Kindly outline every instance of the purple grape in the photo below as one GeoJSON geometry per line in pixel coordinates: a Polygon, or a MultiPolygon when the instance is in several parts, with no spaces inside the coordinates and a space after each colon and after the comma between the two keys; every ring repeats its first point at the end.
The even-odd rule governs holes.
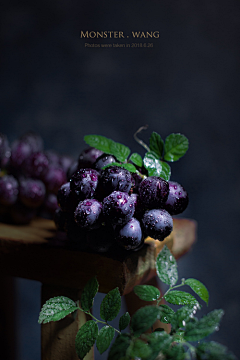
{"type": "Polygon", "coordinates": [[[31,146],[32,152],[36,152],[44,150],[43,149],[43,141],[42,137],[38,134],[34,132],[27,132],[20,137],[20,141],[26,142],[27,143],[31,146]]]}
{"type": "Polygon", "coordinates": [[[171,216],[166,210],[162,209],[152,209],[147,211],[146,211],[143,216],[142,221],[143,230],[145,235],[161,241],[171,233],[173,229],[173,220],[171,216]]]}
{"type": "Polygon", "coordinates": [[[21,172],[22,166],[32,153],[32,149],[30,144],[26,142],[18,140],[14,141],[11,147],[11,151],[10,162],[11,171],[17,172],[21,172]]]}
{"type": "Polygon", "coordinates": [[[75,196],[74,192],[71,191],[70,186],[70,182],[66,182],[68,183],[63,184],[58,191],[57,196],[57,200],[60,207],[63,211],[68,212],[74,212],[78,204],[78,200],[75,196]]]}
{"type": "Polygon", "coordinates": [[[55,151],[51,150],[46,150],[45,152],[44,150],[44,154],[47,158],[49,163],[49,165],[59,166],[60,162],[60,157],[55,151]]]}
{"type": "Polygon", "coordinates": [[[189,200],[188,195],[186,191],[179,183],[171,181],[169,181],[169,194],[166,202],[164,205],[164,209],[168,211],[171,215],[176,215],[181,213],[187,208],[189,200]]]}
{"type": "Polygon", "coordinates": [[[127,223],[133,216],[135,208],[134,205],[134,200],[126,193],[118,191],[114,191],[108,196],[103,200],[103,212],[106,221],[116,225],[121,225],[127,223]]]}
{"type": "Polygon", "coordinates": [[[81,152],[79,156],[78,163],[78,169],[87,168],[91,168],[94,163],[99,156],[103,154],[104,153],[100,150],[96,149],[92,147],[89,147],[81,152]]]}
{"type": "Polygon", "coordinates": [[[127,170],[123,168],[116,166],[111,166],[101,171],[101,176],[99,182],[99,189],[98,189],[101,196],[105,197],[114,191],[119,191],[128,193],[130,191],[132,184],[131,177],[131,173],[127,170]]]}
{"type": "Polygon", "coordinates": [[[117,162],[117,160],[113,155],[105,154],[105,153],[100,156],[99,156],[93,165],[94,168],[99,171],[105,166],[112,163],[117,162]]]}
{"type": "Polygon", "coordinates": [[[45,198],[46,193],[46,189],[45,186],[41,180],[40,180],[28,178],[26,179],[20,180],[19,193],[19,198],[24,205],[31,208],[36,208],[40,206],[43,202],[45,198]]]}
{"type": "Polygon", "coordinates": [[[81,169],[79,170],[73,174],[70,180],[70,187],[79,201],[81,201],[88,198],[93,198],[98,184],[99,173],[96,170],[92,169],[81,169]]]}
{"type": "Polygon", "coordinates": [[[87,230],[95,229],[100,227],[102,219],[102,204],[95,199],[86,199],[81,202],[78,205],[74,213],[74,218],[77,225],[87,230]]]}
{"type": "Polygon", "coordinates": [[[141,219],[143,215],[146,210],[146,209],[143,203],[141,202],[139,194],[133,193],[130,195],[133,200],[135,208],[134,217],[138,219],[139,220],[141,219]]]}
{"type": "Polygon", "coordinates": [[[5,205],[12,205],[15,203],[16,203],[18,197],[19,189],[18,181],[11,175],[5,175],[1,177],[0,178],[0,204],[5,205]]]}
{"type": "Polygon", "coordinates": [[[42,179],[42,178],[44,174],[48,169],[49,165],[49,161],[46,155],[42,152],[34,152],[25,160],[24,165],[24,172],[26,176],[38,179],[42,179]]]}
{"type": "Polygon", "coordinates": [[[162,208],[167,199],[169,192],[169,187],[168,182],[163,179],[159,177],[153,176],[149,176],[151,177],[146,178],[140,183],[139,188],[139,193],[140,199],[143,204],[145,204],[145,207],[149,209],[158,209],[162,208]]]}
{"type": "Polygon", "coordinates": [[[135,173],[131,173],[131,179],[132,185],[131,192],[136,193],[138,193],[138,190],[141,183],[143,179],[139,174],[135,173]]]}
{"type": "Polygon", "coordinates": [[[119,245],[127,250],[132,250],[138,248],[142,242],[143,238],[140,222],[136,219],[135,218],[131,218],[127,223],[122,226],[117,226],[115,229],[115,238],[119,245]]]}
{"type": "Polygon", "coordinates": [[[48,192],[53,192],[51,193],[57,194],[59,189],[63,184],[67,182],[67,178],[65,172],[59,167],[53,166],[49,166],[47,170],[43,173],[42,177],[42,181],[43,181],[46,187],[48,192]]]}
{"type": "Polygon", "coordinates": [[[60,158],[59,164],[60,162],[60,167],[63,169],[66,174],[67,174],[70,168],[74,162],[73,158],[69,156],[65,155],[62,155],[60,158]]]}
{"type": "Polygon", "coordinates": [[[74,173],[78,171],[78,162],[76,161],[75,160],[69,168],[67,172],[67,180],[69,181],[73,175],[74,173]]]}
{"type": "Polygon", "coordinates": [[[58,203],[57,197],[56,195],[52,193],[48,193],[47,196],[46,196],[43,204],[44,208],[45,211],[51,213],[49,214],[54,214],[57,209],[59,208],[58,203]]]}

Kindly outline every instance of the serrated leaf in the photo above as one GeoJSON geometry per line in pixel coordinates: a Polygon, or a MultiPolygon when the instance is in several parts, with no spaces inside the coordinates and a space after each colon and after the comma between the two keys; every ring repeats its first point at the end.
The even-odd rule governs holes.
{"type": "Polygon", "coordinates": [[[119,330],[121,331],[125,329],[129,324],[131,319],[129,313],[127,312],[121,316],[119,320],[119,330]]]}
{"type": "Polygon", "coordinates": [[[167,348],[162,351],[163,355],[165,355],[165,358],[170,359],[178,360],[182,360],[186,359],[185,356],[185,350],[183,344],[179,343],[176,343],[172,346],[167,348]]]}
{"type": "Polygon", "coordinates": [[[135,336],[139,336],[140,335],[151,327],[157,319],[159,319],[160,315],[160,311],[158,307],[154,306],[148,305],[137,310],[132,317],[131,326],[135,336]]]}
{"type": "Polygon", "coordinates": [[[115,332],[113,328],[107,325],[103,327],[102,327],[100,331],[99,332],[96,343],[97,348],[100,354],[101,354],[107,350],[110,345],[112,340],[113,340],[115,332]]]}
{"type": "Polygon", "coordinates": [[[148,360],[156,360],[156,359],[159,354],[159,352],[165,349],[168,349],[172,342],[172,338],[169,334],[164,331],[157,331],[148,335],[148,340],[150,348],[151,346],[152,352],[152,353],[148,360]]]}
{"type": "Polygon", "coordinates": [[[118,336],[113,344],[110,349],[108,357],[108,360],[126,360],[126,358],[125,356],[127,351],[130,346],[131,342],[131,339],[128,334],[122,334],[118,336]]]}
{"type": "Polygon", "coordinates": [[[122,144],[112,141],[110,144],[110,153],[116,157],[118,161],[122,162],[126,161],[130,153],[130,149],[126,146],[122,144]]]}
{"type": "Polygon", "coordinates": [[[81,295],[81,305],[82,309],[86,311],[90,310],[93,305],[93,302],[94,298],[98,291],[99,285],[97,280],[96,277],[92,277],[85,286],[81,295]]]}
{"type": "Polygon", "coordinates": [[[178,160],[185,154],[188,149],[189,145],[188,139],[183,135],[178,133],[173,133],[168,136],[165,140],[164,151],[164,160],[172,162],[178,160]]]}
{"type": "Polygon", "coordinates": [[[161,311],[160,321],[164,323],[171,323],[173,318],[175,314],[174,310],[167,305],[165,304],[163,304],[159,306],[159,308],[161,311]]]}
{"type": "Polygon", "coordinates": [[[172,329],[176,329],[178,328],[185,327],[187,322],[190,321],[188,320],[194,316],[196,312],[199,307],[196,305],[186,305],[176,311],[176,312],[171,320],[172,329]]]}
{"type": "Polygon", "coordinates": [[[171,173],[171,169],[169,165],[167,163],[156,158],[157,156],[155,153],[151,152],[147,152],[143,160],[144,166],[148,171],[148,176],[157,176],[162,178],[167,181],[170,179],[171,173]]]}
{"type": "Polygon", "coordinates": [[[114,319],[118,314],[120,310],[121,306],[121,298],[120,293],[118,288],[114,288],[116,289],[111,290],[104,298],[100,306],[100,315],[102,319],[106,321],[110,321],[114,319]]]}
{"type": "Polygon", "coordinates": [[[141,300],[148,301],[152,301],[156,300],[160,297],[160,293],[159,289],[154,286],[150,285],[138,285],[134,287],[134,292],[141,300]]]}
{"type": "Polygon", "coordinates": [[[71,313],[78,309],[74,301],[66,297],[62,296],[58,296],[50,299],[44,304],[40,312],[38,322],[39,324],[43,323],[43,324],[47,323],[51,321],[57,321],[62,319],[71,313]]]}
{"type": "Polygon", "coordinates": [[[220,309],[221,310],[213,310],[213,311],[209,313],[198,321],[193,322],[189,322],[186,327],[185,332],[184,338],[188,341],[198,341],[206,337],[215,331],[219,329],[219,323],[224,313],[224,311],[220,309]]]}
{"type": "Polygon", "coordinates": [[[202,300],[206,302],[207,306],[208,304],[209,298],[209,294],[207,289],[204,284],[203,284],[199,281],[195,279],[191,278],[185,280],[185,284],[186,284],[191,287],[191,288],[202,300]]]}
{"type": "Polygon", "coordinates": [[[111,150],[110,149],[111,145],[113,142],[114,141],[110,139],[100,135],[86,135],[85,137],[84,135],[84,140],[88,145],[104,152],[104,153],[111,154],[111,150]]]}
{"type": "Polygon", "coordinates": [[[209,342],[205,342],[198,345],[196,349],[197,358],[200,360],[237,360],[237,359],[234,354],[233,354],[224,346],[223,345],[213,341],[209,342]]]}
{"type": "Polygon", "coordinates": [[[139,167],[142,167],[143,163],[142,157],[137,153],[133,153],[133,155],[132,153],[129,160],[133,162],[133,163],[139,167]]]}
{"type": "Polygon", "coordinates": [[[82,360],[91,349],[95,342],[98,336],[98,327],[95,321],[93,320],[89,320],[80,328],[76,336],[75,342],[75,346],[77,354],[80,360],[82,360]]]}
{"type": "Polygon", "coordinates": [[[165,244],[162,250],[158,255],[156,261],[156,268],[157,274],[161,281],[169,285],[173,285],[177,282],[178,278],[177,263],[174,257],[166,245],[165,244]]]}
{"type": "Polygon", "coordinates": [[[166,297],[164,297],[166,301],[172,304],[179,305],[194,305],[199,306],[199,304],[195,297],[188,293],[183,291],[173,290],[164,296],[166,297]]]}
{"type": "Polygon", "coordinates": [[[149,146],[150,150],[155,152],[159,157],[160,159],[162,156],[164,147],[164,143],[160,135],[161,134],[155,133],[157,132],[152,132],[152,133],[150,137],[149,146]]]}
{"type": "Polygon", "coordinates": [[[134,342],[132,347],[131,348],[131,352],[130,350],[128,355],[132,356],[130,357],[132,358],[140,358],[141,360],[148,359],[152,352],[152,351],[148,344],[139,339],[136,339],[134,342]]]}

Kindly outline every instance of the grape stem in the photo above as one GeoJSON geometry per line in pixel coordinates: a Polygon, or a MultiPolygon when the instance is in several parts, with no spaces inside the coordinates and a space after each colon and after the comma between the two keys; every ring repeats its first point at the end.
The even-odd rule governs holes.
{"type": "Polygon", "coordinates": [[[137,142],[142,146],[148,151],[150,151],[150,149],[142,140],[137,137],[137,134],[141,132],[142,130],[146,130],[148,127],[148,125],[147,125],[140,127],[134,134],[134,138],[136,141],[137,142]]]}

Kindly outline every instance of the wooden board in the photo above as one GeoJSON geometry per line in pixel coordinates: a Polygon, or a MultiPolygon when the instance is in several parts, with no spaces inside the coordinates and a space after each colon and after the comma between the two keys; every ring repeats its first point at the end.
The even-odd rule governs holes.
{"type": "Polygon", "coordinates": [[[189,251],[196,238],[196,221],[187,219],[174,219],[174,228],[172,233],[162,242],[147,238],[144,247],[138,251],[119,251],[101,254],[73,249],[69,245],[69,243],[62,238],[56,232],[55,226],[53,221],[40,218],[36,218],[29,225],[24,226],[11,225],[0,223],[0,269],[3,274],[35,280],[47,284],[67,287],[77,289],[81,289],[91,277],[96,275],[100,285],[99,291],[105,293],[118,286],[121,294],[129,293],[135,285],[150,280],[155,274],[155,260],[157,255],[166,243],[175,257],[178,258],[189,251]]]}

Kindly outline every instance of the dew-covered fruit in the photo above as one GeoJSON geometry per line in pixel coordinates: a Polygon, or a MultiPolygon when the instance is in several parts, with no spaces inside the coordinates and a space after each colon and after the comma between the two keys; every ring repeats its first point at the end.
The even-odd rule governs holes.
{"type": "Polygon", "coordinates": [[[140,200],[144,203],[146,208],[151,209],[158,209],[162,208],[166,201],[169,193],[169,187],[168,182],[161,178],[156,176],[151,176],[146,178],[140,183],[139,188],[139,192],[140,200]]]}
{"type": "Polygon", "coordinates": [[[66,182],[66,183],[62,185],[58,191],[57,196],[58,203],[61,209],[66,212],[74,212],[78,203],[78,200],[75,195],[73,191],[71,191],[70,186],[70,182],[66,182]]]}
{"type": "Polygon", "coordinates": [[[171,215],[176,215],[181,213],[187,208],[189,200],[188,194],[186,190],[179,183],[172,181],[168,181],[169,185],[169,194],[166,202],[164,205],[164,209],[168,211],[171,215]]]}
{"type": "Polygon", "coordinates": [[[118,161],[117,160],[113,155],[105,154],[105,153],[100,156],[99,156],[93,165],[94,168],[99,171],[105,166],[118,161]]]}
{"type": "Polygon", "coordinates": [[[19,189],[18,181],[11,175],[6,175],[1,177],[0,178],[0,204],[5,205],[11,205],[15,203],[16,203],[18,197],[19,189]]]}
{"type": "Polygon", "coordinates": [[[139,174],[135,173],[131,173],[132,184],[131,191],[133,193],[138,193],[138,191],[140,184],[141,183],[143,179],[139,174]]]}
{"type": "Polygon", "coordinates": [[[73,192],[74,192],[76,197],[77,197],[78,201],[81,201],[88,198],[93,198],[98,184],[99,173],[96,170],[88,168],[89,169],[81,169],[74,173],[70,179],[70,187],[73,192]]]}
{"type": "Polygon", "coordinates": [[[88,230],[100,227],[101,223],[102,215],[102,204],[95,199],[86,199],[78,203],[78,205],[74,213],[74,218],[77,225],[83,228],[88,230]]]}
{"type": "Polygon", "coordinates": [[[28,179],[24,179],[20,180],[19,193],[19,198],[24,205],[29,207],[32,208],[36,208],[40,206],[43,202],[45,198],[46,193],[46,189],[45,186],[41,180],[26,178],[28,179]]]}
{"type": "Polygon", "coordinates": [[[143,230],[145,235],[161,241],[171,233],[173,229],[173,220],[171,216],[166,210],[162,209],[152,209],[145,212],[142,219],[142,224],[143,230]]]}
{"type": "Polygon", "coordinates": [[[85,168],[91,168],[93,164],[94,164],[97,158],[103,154],[103,152],[102,151],[92,147],[89,147],[81,152],[78,159],[78,169],[85,168]]]}
{"type": "Polygon", "coordinates": [[[48,170],[49,165],[49,161],[47,155],[46,155],[42,152],[38,151],[31,154],[25,161],[23,165],[24,172],[27,176],[39,179],[42,178],[43,174],[48,170]]]}
{"type": "Polygon", "coordinates": [[[120,191],[115,191],[110,194],[110,195],[103,199],[103,214],[105,218],[106,221],[116,225],[118,224],[121,225],[127,223],[133,216],[135,210],[134,201],[128,194],[120,191]]]}
{"type": "Polygon", "coordinates": [[[116,166],[111,166],[101,171],[101,176],[99,182],[99,191],[104,197],[108,195],[114,191],[119,191],[128,193],[130,190],[132,185],[131,174],[129,171],[123,168],[116,166]]]}
{"type": "Polygon", "coordinates": [[[127,223],[122,226],[116,226],[115,231],[114,229],[115,235],[115,239],[121,247],[122,247],[127,250],[132,250],[137,248],[141,244],[143,236],[141,228],[140,223],[137,219],[133,218],[131,218],[127,223]]]}

